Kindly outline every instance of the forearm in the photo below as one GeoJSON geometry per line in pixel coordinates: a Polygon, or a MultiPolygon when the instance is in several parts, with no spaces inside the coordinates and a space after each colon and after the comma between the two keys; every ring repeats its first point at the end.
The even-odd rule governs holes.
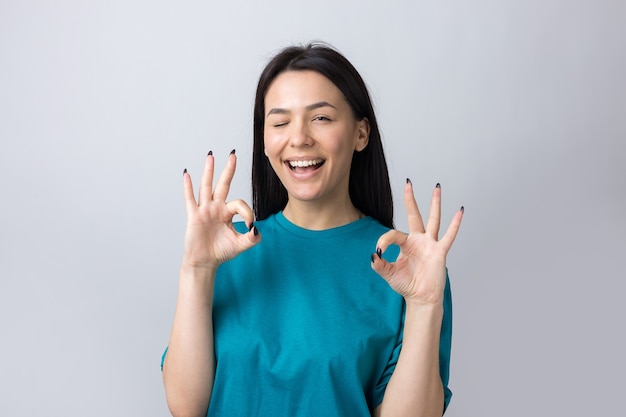
{"type": "Polygon", "coordinates": [[[172,330],[163,369],[163,375],[167,400],[171,413],[175,416],[206,416],[214,379],[214,356],[212,314],[213,288],[215,272],[183,266],[180,272],[178,297],[172,330]]]}
{"type": "Polygon", "coordinates": [[[407,303],[402,349],[395,369],[386,389],[383,402],[380,408],[380,416],[403,416],[438,417],[442,415],[444,400],[443,387],[439,370],[439,347],[440,333],[444,307],[440,306],[407,303]]]}

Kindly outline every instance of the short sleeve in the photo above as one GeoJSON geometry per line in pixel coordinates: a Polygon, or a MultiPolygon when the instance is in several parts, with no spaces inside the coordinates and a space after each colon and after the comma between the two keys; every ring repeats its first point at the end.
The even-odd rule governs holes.
{"type": "Polygon", "coordinates": [[[404,311],[402,317],[402,322],[398,339],[388,361],[384,371],[374,389],[372,396],[372,408],[376,407],[382,403],[385,391],[388,383],[395,369],[398,360],[402,345],[404,321],[404,311]]]}
{"type": "Polygon", "coordinates": [[[451,347],[452,335],[452,298],[449,278],[447,275],[446,280],[446,286],[444,292],[444,310],[440,338],[439,361],[440,375],[442,380],[444,391],[444,414],[452,397],[452,392],[448,386],[449,380],[451,347]]]}
{"type": "Polygon", "coordinates": [[[167,346],[165,349],[165,350],[162,355],[161,360],[161,371],[163,371],[164,362],[167,354],[168,348],[167,346]]]}

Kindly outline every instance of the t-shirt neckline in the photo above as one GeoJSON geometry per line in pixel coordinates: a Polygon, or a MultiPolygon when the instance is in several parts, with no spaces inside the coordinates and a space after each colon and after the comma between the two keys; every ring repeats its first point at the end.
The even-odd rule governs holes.
{"type": "Polygon", "coordinates": [[[374,219],[368,216],[363,217],[347,224],[322,230],[313,230],[304,228],[293,223],[285,217],[282,210],[275,214],[275,219],[280,226],[292,233],[303,237],[310,238],[331,237],[344,234],[353,233],[358,230],[374,221],[374,219]]]}

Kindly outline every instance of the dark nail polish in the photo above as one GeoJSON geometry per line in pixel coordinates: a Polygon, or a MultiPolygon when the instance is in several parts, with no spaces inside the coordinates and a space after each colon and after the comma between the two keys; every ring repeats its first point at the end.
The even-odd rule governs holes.
{"type": "Polygon", "coordinates": [[[231,155],[235,154],[235,149],[234,149],[230,152],[230,156],[231,155]]]}
{"type": "Polygon", "coordinates": [[[406,178],[406,183],[408,184],[412,184],[411,180],[408,178],[406,178]]]}
{"type": "Polygon", "coordinates": [[[183,176],[184,175],[187,173],[187,169],[185,168],[183,172],[183,176]]]}
{"type": "Polygon", "coordinates": [[[441,188],[441,187],[440,183],[437,183],[436,186],[436,188],[441,188]]]}
{"type": "Polygon", "coordinates": [[[382,252],[381,248],[377,248],[376,250],[376,254],[379,258],[379,260],[382,256],[382,252]]]}
{"type": "Polygon", "coordinates": [[[372,254],[371,257],[371,262],[374,263],[375,261],[375,254],[372,254]]]}
{"type": "Polygon", "coordinates": [[[252,231],[253,226],[254,228],[254,223],[251,223],[249,227],[248,228],[249,231],[252,231]]]}
{"type": "Polygon", "coordinates": [[[212,151],[213,150],[210,150],[207,155],[207,156],[211,156],[213,154],[212,151]]]}
{"type": "Polygon", "coordinates": [[[463,214],[464,212],[464,206],[461,206],[460,210],[463,214]]]}
{"type": "Polygon", "coordinates": [[[259,232],[258,231],[258,230],[256,226],[253,226],[253,232],[255,236],[257,236],[259,232]]]}

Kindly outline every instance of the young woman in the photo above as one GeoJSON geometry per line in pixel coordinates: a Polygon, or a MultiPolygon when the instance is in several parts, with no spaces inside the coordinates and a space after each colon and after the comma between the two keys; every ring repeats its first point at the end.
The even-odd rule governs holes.
{"type": "Polygon", "coordinates": [[[173,416],[434,416],[443,414],[452,393],[447,389],[451,333],[451,302],[445,261],[460,226],[463,208],[454,216],[446,233],[439,239],[441,189],[438,184],[433,191],[429,217],[424,225],[408,178],[403,194],[408,215],[409,235],[393,229],[391,192],[380,135],[367,89],[359,74],[341,54],[324,45],[286,48],[273,58],[260,76],[254,109],[253,210],[242,200],[228,200],[229,187],[235,171],[236,157],[234,149],[215,186],[213,153],[208,154],[197,200],[187,170],[183,175],[187,220],[184,256],[180,272],[178,299],[170,341],[162,364],[167,400],[173,416]],[[237,213],[245,222],[231,222],[237,213]]]}

